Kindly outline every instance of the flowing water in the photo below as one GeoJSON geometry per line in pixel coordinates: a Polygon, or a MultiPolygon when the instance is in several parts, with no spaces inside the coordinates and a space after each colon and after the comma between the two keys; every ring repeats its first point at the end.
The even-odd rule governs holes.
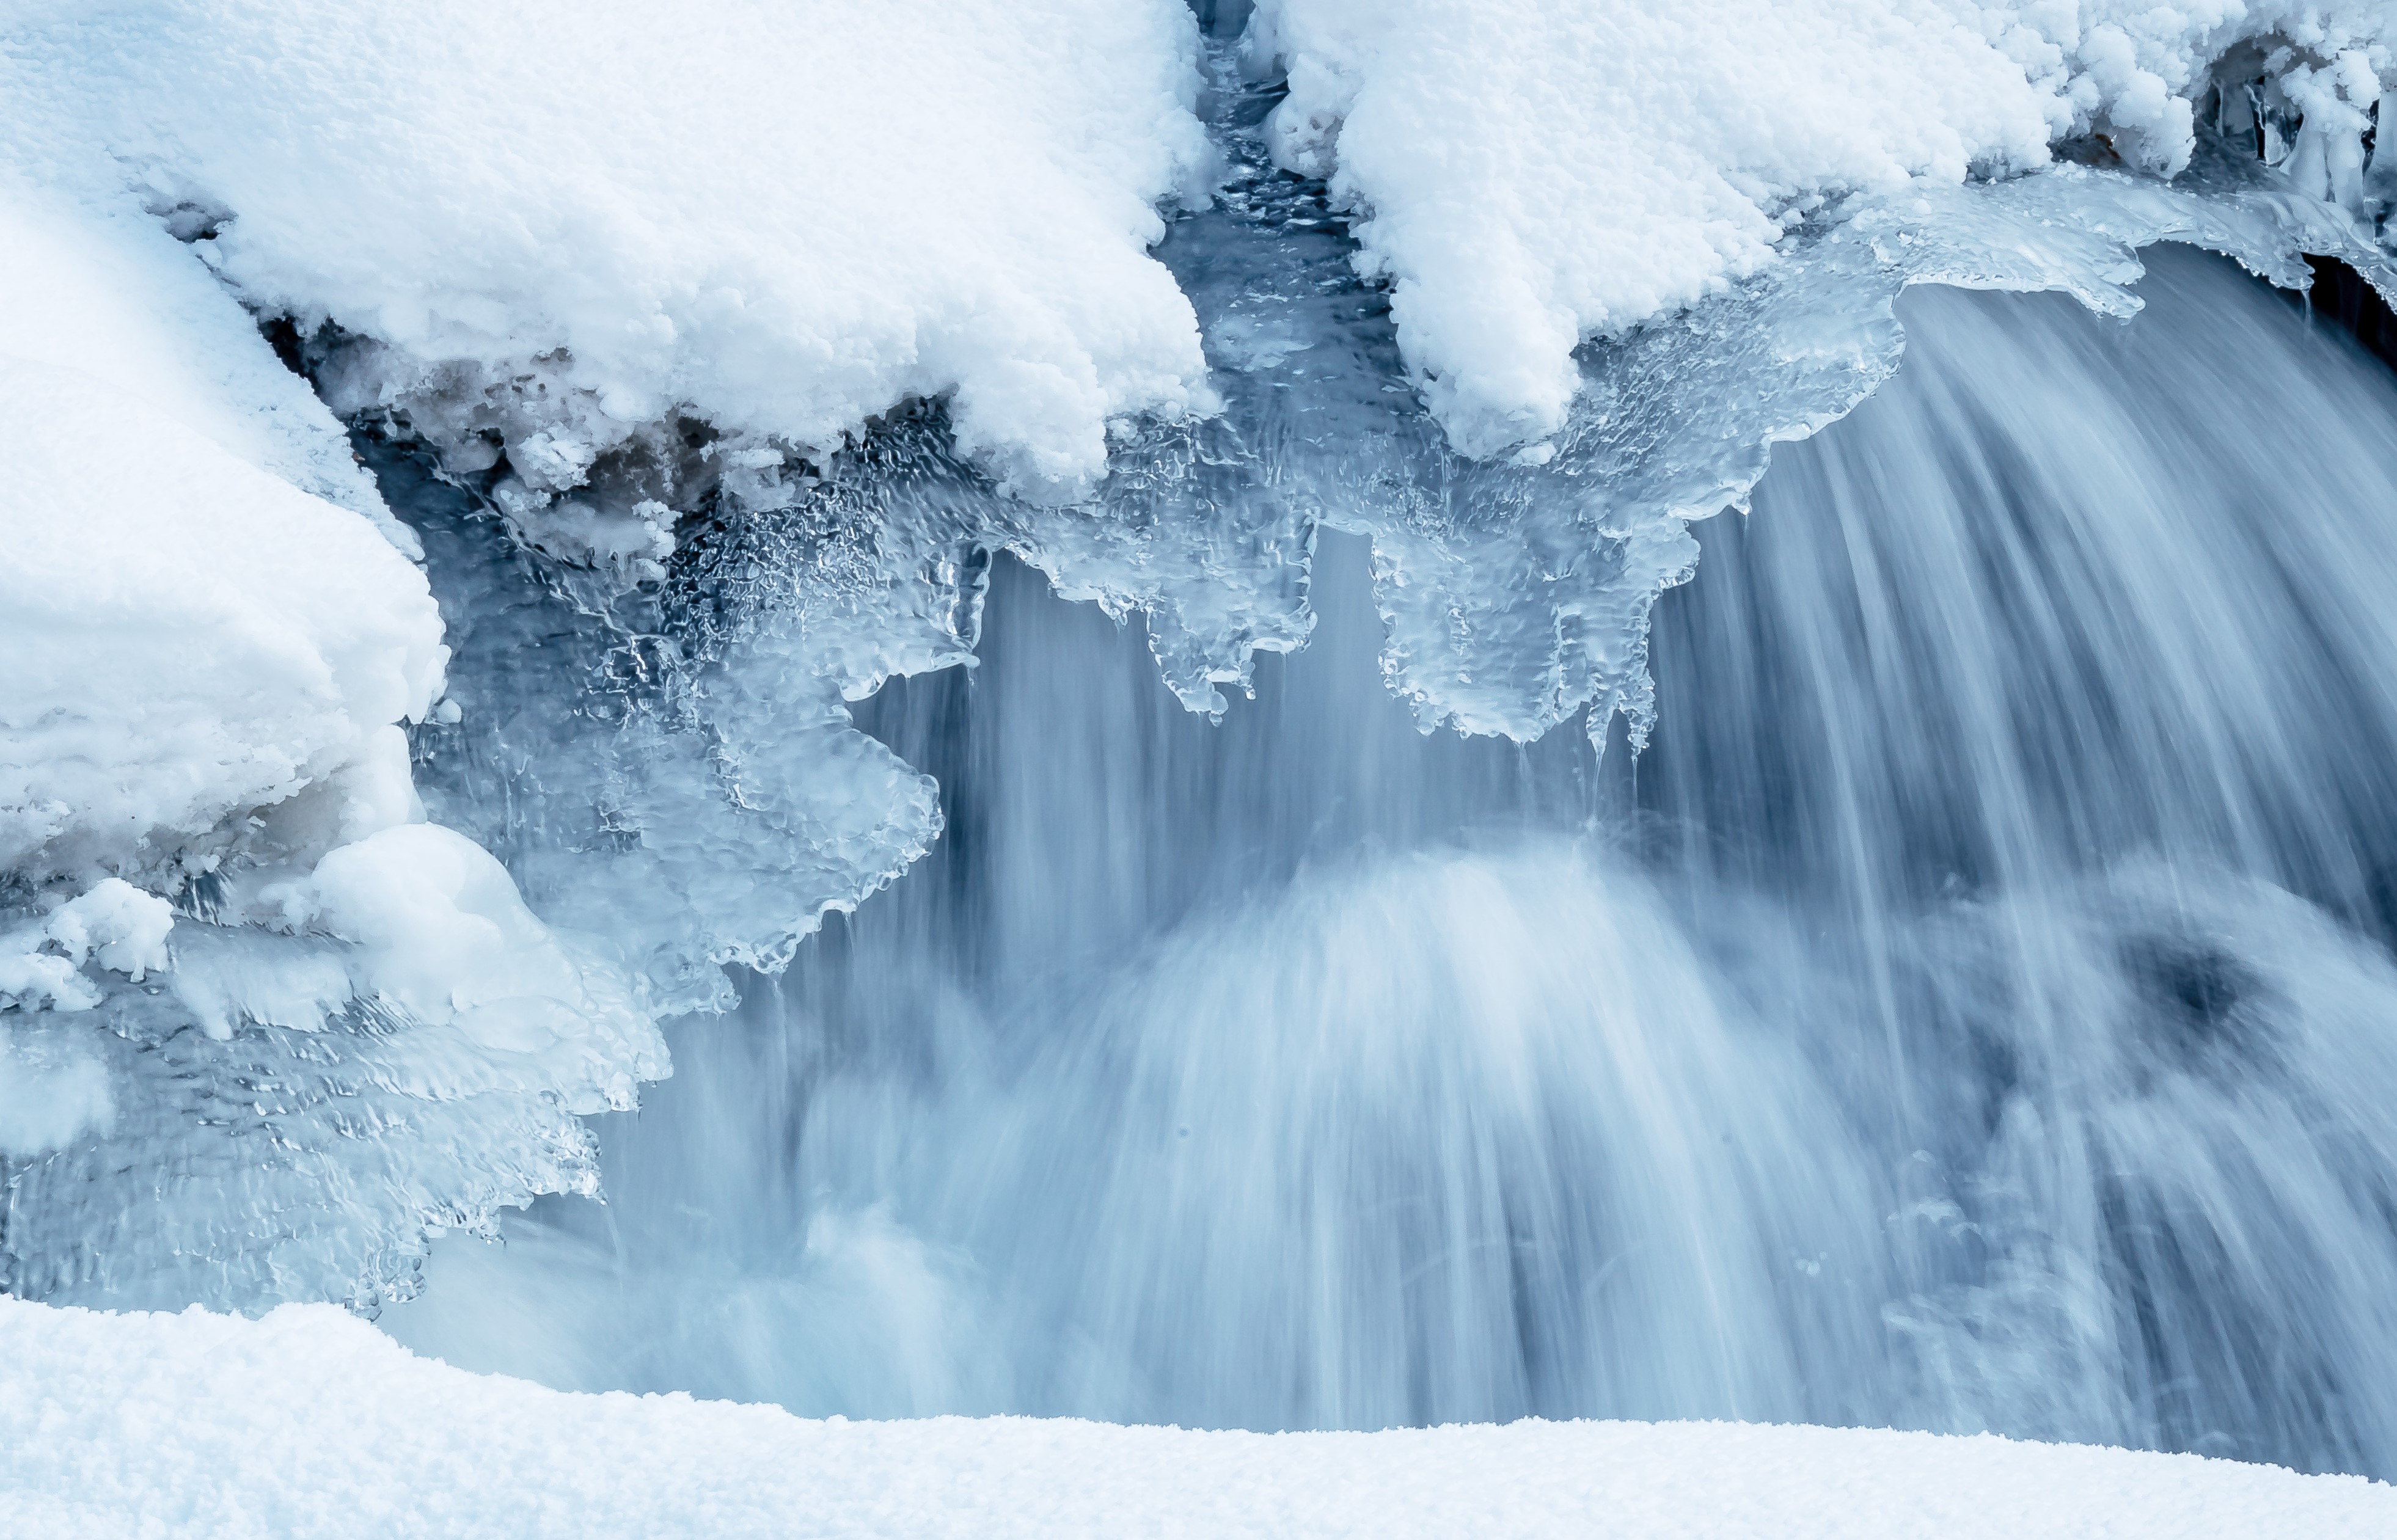
{"type": "Polygon", "coordinates": [[[687,1023],[644,1112],[600,1119],[610,1202],[545,1199],[501,1248],[450,1241],[392,1332],[455,1360],[580,1387],[682,1388],[864,1416],[1008,1410],[1265,1428],[1585,1415],[1801,1419],[2109,1440],[2397,1475],[2397,391],[2383,368],[2217,259],[2162,251],[2127,327],[2056,298],[1914,290],[1902,374],[1844,422],[1776,453],[1751,513],[1701,523],[1698,576],[1661,604],[1652,647],[1661,721],[1647,753],[1598,755],[1573,726],[1529,745],[1421,731],[1386,684],[1363,542],[1326,532],[1315,556],[1309,645],[1260,662],[1256,693],[1211,725],[1162,688],[1144,637],[1004,561],[993,569],[977,665],[888,684],[859,720],[941,785],[948,826],[931,857],[807,944],[786,976],[747,979],[738,1015],[687,1023]]]}

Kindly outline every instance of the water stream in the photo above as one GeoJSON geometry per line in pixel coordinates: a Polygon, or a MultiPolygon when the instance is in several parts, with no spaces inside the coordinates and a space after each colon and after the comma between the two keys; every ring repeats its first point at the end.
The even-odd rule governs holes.
{"type": "MultiPolygon", "coordinates": [[[[1660,722],[1646,754],[1597,753],[1573,724],[1528,744],[1423,730],[1383,677],[1384,631],[1361,540],[1319,535],[1306,647],[1258,660],[1255,693],[1211,724],[1161,686],[1146,638],[1002,558],[991,570],[976,665],[886,684],[859,723],[939,783],[947,829],[925,861],[806,944],[782,978],[745,977],[740,1011],[675,1030],[676,1074],[639,1113],[598,1118],[609,1200],[545,1199],[496,1247],[459,1239],[436,1250],[428,1292],[383,1324],[424,1351],[570,1387],[678,1388],[861,1416],[1003,1410],[1266,1428],[1586,1415],[1798,1419],[2107,1440],[2397,1475],[2397,388],[2382,367],[2219,259],[2159,251],[2127,327],[2056,297],[1913,290],[1904,370],[1845,422],[1777,450],[1751,513],[1700,523],[1697,578],[1663,599],[1651,648],[1660,722]]],[[[479,556],[432,539],[436,587],[479,556]]]]}

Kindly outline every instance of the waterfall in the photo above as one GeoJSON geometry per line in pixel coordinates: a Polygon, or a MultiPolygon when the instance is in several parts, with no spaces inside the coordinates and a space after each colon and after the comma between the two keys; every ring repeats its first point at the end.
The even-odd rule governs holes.
{"type": "Polygon", "coordinates": [[[977,663],[884,686],[859,722],[942,786],[947,831],[928,859],[805,945],[784,978],[751,978],[735,1018],[691,1018],[672,1038],[678,1071],[640,1113],[600,1119],[609,1204],[547,1199],[500,1249],[457,1240],[435,1256],[432,1290],[384,1324],[424,1350],[563,1385],[770,1398],[815,1414],[1015,1411],[1265,1428],[1587,1415],[1818,1420],[2124,1442],[2388,1475],[2397,1469],[2397,390],[2380,367],[2217,258],[2160,253],[2127,326],[2052,297],[1914,290],[1902,373],[1844,422],[1777,451],[1750,513],[1701,524],[1698,577],[1661,604],[1651,646],[1662,725],[1639,759],[1560,729],[1531,745],[1422,730],[1386,684],[1363,542],[1326,532],[1314,555],[1312,640],[1258,663],[1255,695],[1211,724],[1160,687],[1144,637],[1003,560],[991,570],[977,663]]]}

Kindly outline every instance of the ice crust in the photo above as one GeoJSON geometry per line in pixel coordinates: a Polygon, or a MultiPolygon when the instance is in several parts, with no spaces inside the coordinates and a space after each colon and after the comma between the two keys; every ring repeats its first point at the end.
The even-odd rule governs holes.
{"type": "Polygon", "coordinates": [[[324,1307],[287,1306],[255,1321],[203,1313],[111,1316],[0,1299],[0,1523],[39,1535],[197,1534],[691,1535],[1271,1535],[1315,1533],[1774,1537],[2018,1536],[2383,1535],[2397,1519],[2397,1491],[2377,1482],[2175,1454],[1885,1431],[1731,1424],[1517,1423],[1382,1432],[1260,1435],[1010,1417],[885,1422],[801,1420],[777,1408],[667,1396],[567,1394],[412,1357],[363,1323],[324,1307]]]}

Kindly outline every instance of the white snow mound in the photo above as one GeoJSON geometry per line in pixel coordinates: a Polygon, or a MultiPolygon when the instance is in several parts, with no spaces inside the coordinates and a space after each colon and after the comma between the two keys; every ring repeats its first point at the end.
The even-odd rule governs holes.
{"type": "Polygon", "coordinates": [[[2047,165],[2052,139],[2097,132],[2126,163],[2170,175],[2189,162],[2193,106],[2216,60],[2247,39],[2262,39],[2255,66],[2306,109],[2320,149],[2291,167],[2309,193],[2361,194],[2360,139],[2397,22],[2385,0],[2250,5],[2220,0],[2166,8],[2122,0],[1982,4],[1948,0],[1261,0],[1245,41],[1252,69],[1287,71],[1291,92],[1271,121],[1277,158],[1291,168],[1330,179],[1336,201],[1360,213],[1361,267],[1390,281],[1401,351],[1457,449],[1476,457],[1547,439],[1561,428],[1578,380],[1569,355],[1584,337],[1620,331],[1692,303],[1767,265],[1790,228],[1831,197],[2047,165]]]}
{"type": "MultiPolygon", "coordinates": [[[[141,397],[37,359],[0,359],[0,867],[28,878],[90,877],[159,865],[242,810],[285,801],[310,785],[395,774],[405,804],[406,751],[390,724],[422,714],[435,699],[447,657],[439,614],[421,572],[369,523],[248,463],[141,397]]],[[[407,815],[404,804],[350,823],[378,824],[407,815]]]]}
{"type": "Polygon", "coordinates": [[[2397,1488],[2181,1455],[1879,1431],[1719,1424],[1520,1423],[1377,1433],[1257,1435],[1018,1418],[877,1423],[801,1420],[776,1408],[653,1396],[566,1394],[416,1358],[333,1306],[285,1306],[258,1320],[204,1313],[107,1315],[0,1299],[0,1528],[35,1535],[562,1535],[1061,1536],[1321,1534],[1646,1537],[2012,1540],[2024,1535],[2378,1537],[2397,1527],[2397,1488]]]}
{"type": "Polygon", "coordinates": [[[904,397],[949,395],[959,442],[1021,492],[1077,493],[1104,472],[1106,422],[1131,412],[1181,413],[1204,400],[1204,369],[1190,305],[1144,248],[1164,230],[1155,205],[1202,189],[1210,153],[1194,116],[1196,30],[1180,0],[715,1],[663,8],[632,0],[121,0],[19,37],[10,94],[107,146],[138,175],[225,221],[207,248],[211,263],[256,308],[338,325],[393,348],[367,389],[482,402],[502,415],[515,468],[536,498],[575,489],[598,458],[639,428],[685,410],[724,432],[823,448],[904,397]]]}
{"type": "Polygon", "coordinates": [[[370,520],[403,552],[420,555],[415,534],[392,517],[328,408],[271,350],[252,319],[194,253],[207,243],[181,244],[169,230],[181,221],[188,233],[194,211],[160,215],[173,200],[89,145],[34,140],[32,130],[62,127],[12,115],[0,118],[0,239],[8,253],[10,286],[0,296],[0,350],[14,358],[77,371],[130,395],[209,439],[229,455],[370,520]]]}

